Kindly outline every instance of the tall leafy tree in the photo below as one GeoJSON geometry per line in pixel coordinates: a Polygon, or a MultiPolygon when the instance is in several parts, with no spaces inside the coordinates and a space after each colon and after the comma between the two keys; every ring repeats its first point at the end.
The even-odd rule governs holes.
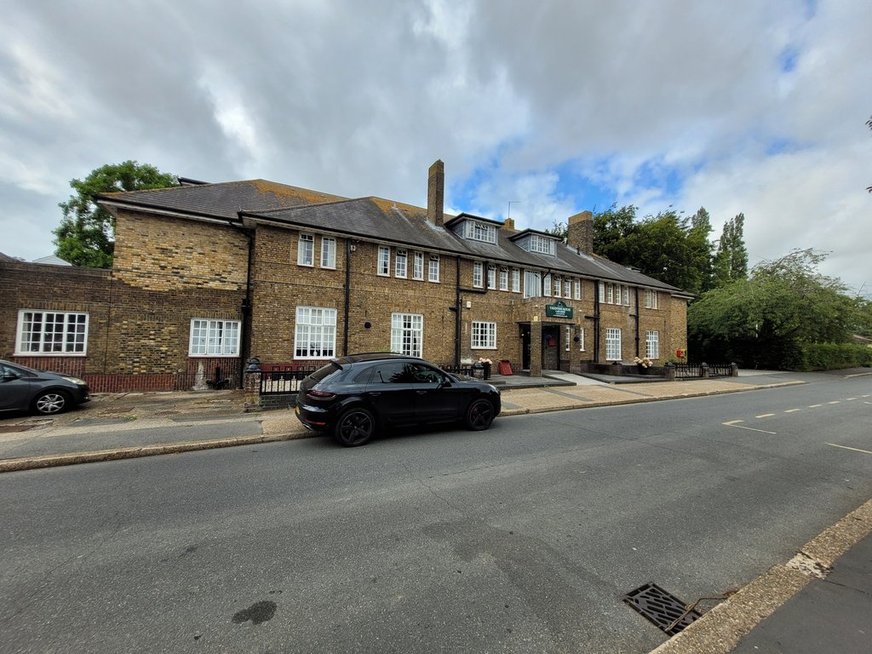
{"type": "Polygon", "coordinates": [[[730,360],[749,367],[791,368],[797,362],[801,345],[805,343],[844,343],[862,321],[858,301],[846,295],[846,289],[840,281],[819,274],[816,267],[827,255],[808,249],[795,251],[775,261],[764,262],[755,267],[748,278],[740,278],[705,293],[688,307],[688,328],[691,351],[701,360],[730,360]]]}
{"type": "Polygon", "coordinates": [[[111,268],[114,248],[114,219],[110,213],[95,203],[97,194],[120,191],[130,191],[168,187],[178,183],[175,175],[161,172],[154,166],[130,160],[119,164],[107,164],[92,171],[84,180],[74,179],[69,183],[75,192],[66,202],[58,204],[64,214],[59,226],[54,231],[57,256],[75,265],[96,268],[111,268]]]}
{"type": "Polygon", "coordinates": [[[725,223],[722,232],[713,261],[714,286],[722,286],[747,277],[748,255],[744,240],[743,232],[745,219],[744,214],[740,213],[725,223]]]}
{"type": "Polygon", "coordinates": [[[636,221],[637,208],[631,205],[618,208],[613,207],[594,216],[594,251],[617,263],[633,267],[650,276],[693,293],[704,291],[710,277],[711,257],[711,244],[707,237],[711,227],[707,212],[703,209],[691,218],[682,217],[679,213],[671,209],[636,221]]]}

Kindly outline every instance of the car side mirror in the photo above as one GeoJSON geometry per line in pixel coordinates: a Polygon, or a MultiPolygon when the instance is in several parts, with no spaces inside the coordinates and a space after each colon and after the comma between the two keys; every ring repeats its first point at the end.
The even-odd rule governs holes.
{"type": "Polygon", "coordinates": [[[452,385],[449,377],[445,376],[441,380],[439,384],[439,388],[444,388],[449,387],[452,385]]]}

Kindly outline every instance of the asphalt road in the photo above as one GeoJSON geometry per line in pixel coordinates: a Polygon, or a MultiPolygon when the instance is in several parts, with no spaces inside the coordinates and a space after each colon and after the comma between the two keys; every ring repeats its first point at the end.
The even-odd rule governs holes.
{"type": "Polygon", "coordinates": [[[647,652],[667,637],[620,601],[623,594],[651,580],[686,601],[719,595],[748,582],[772,565],[790,558],[803,543],[872,496],[872,379],[814,375],[808,385],[714,397],[498,419],[489,432],[441,431],[380,439],[363,448],[343,449],[322,438],[0,475],[0,652],[136,651],[321,652],[336,651],[647,652]]]}

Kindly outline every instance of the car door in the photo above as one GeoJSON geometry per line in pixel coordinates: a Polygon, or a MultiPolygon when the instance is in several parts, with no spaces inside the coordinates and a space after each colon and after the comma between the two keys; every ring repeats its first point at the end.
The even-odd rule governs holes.
{"type": "Polygon", "coordinates": [[[11,366],[0,364],[0,410],[25,410],[29,408],[32,390],[31,377],[24,370],[11,366]]]}
{"type": "Polygon", "coordinates": [[[375,365],[370,379],[366,387],[365,398],[383,425],[392,426],[407,424],[415,424],[418,420],[416,410],[416,401],[418,385],[415,380],[411,363],[407,361],[385,361],[375,365]]]}
{"type": "Polygon", "coordinates": [[[418,418],[421,422],[443,422],[454,421],[460,417],[462,398],[462,393],[443,372],[434,367],[419,363],[414,363],[414,378],[417,385],[415,390],[416,410],[418,418]]]}

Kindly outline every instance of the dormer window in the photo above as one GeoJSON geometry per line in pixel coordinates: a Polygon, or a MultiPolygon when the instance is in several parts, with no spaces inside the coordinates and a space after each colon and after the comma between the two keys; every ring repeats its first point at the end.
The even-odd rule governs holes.
{"type": "Polygon", "coordinates": [[[556,239],[540,234],[527,232],[521,235],[516,239],[513,238],[520,247],[526,251],[542,254],[551,255],[556,255],[556,239]]]}
{"type": "Polygon", "coordinates": [[[495,226],[473,220],[465,220],[464,225],[463,237],[467,239],[496,244],[497,231],[495,226]]]}

